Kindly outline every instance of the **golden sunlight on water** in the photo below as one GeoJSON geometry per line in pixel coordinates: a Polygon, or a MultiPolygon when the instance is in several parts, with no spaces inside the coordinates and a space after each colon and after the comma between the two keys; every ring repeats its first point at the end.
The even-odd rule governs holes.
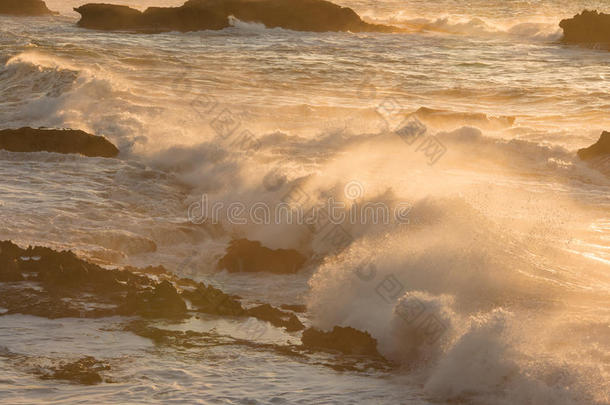
{"type": "Polygon", "coordinates": [[[50,13],[34,0],[0,0],[0,317],[0,404],[44,403],[395,404],[606,404],[610,402],[610,132],[610,51],[606,16],[591,13],[558,25],[586,9],[610,13],[606,0],[468,1],[339,0],[341,8],[320,0],[192,0],[181,10],[153,7],[182,7],[183,0],[112,0],[135,9],[85,5],[83,0],[46,0],[50,13]],[[30,4],[44,16],[9,15],[6,9],[30,4]]]}

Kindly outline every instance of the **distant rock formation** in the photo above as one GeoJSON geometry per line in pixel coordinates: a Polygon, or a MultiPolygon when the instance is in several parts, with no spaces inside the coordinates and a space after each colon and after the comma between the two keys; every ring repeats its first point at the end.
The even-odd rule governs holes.
{"type": "Polygon", "coordinates": [[[294,250],[284,249],[273,250],[263,246],[258,242],[245,239],[238,239],[232,241],[227,249],[225,256],[218,263],[218,269],[225,269],[231,272],[268,272],[278,274],[289,274],[298,272],[306,261],[306,257],[294,250]]]}
{"type": "Polygon", "coordinates": [[[597,142],[589,147],[578,150],[577,154],[581,160],[589,160],[597,157],[606,156],[610,156],[610,132],[604,131],[597,142]]]}
{"type": "Polygon", "coordinates": [[[448,110],[434,109],[425,107],[421,107],[411,115],[428,124],[439,127],[446,128],[457,128],[465,125],[472,126],[482,129],[488,129],[493,130],[506,128],[514,125],[516,118],[513,116],[489,116],[483,113],[465,112],[457,112],[448,110]]]}
{"type": "Polygon", "coordinates": [[[595,11],[584,10],[582,13],[577,15],[572,18],[562,20],[559,25],[564,31],[563,42],[593,45],[598,45],[604,48],[610,47],[610,14],[606,14],[595,11]]]}
{"type": "Polygon", "coordinates": [[[80,130],[38,129],[26,127],[19,129],[12,129],[0,130],[0,149],[7,150],[13,152],[38,152],[43,151],[61,153],[65,154],[76,153],[91,157],[115,157],[119,154],[119,150],[110,142],[104,137],[92,135],[80,130]]]}
{"type": "Polygon", "coordinates": [[[142,12],[125,6],[105,4],[87,4],[74,9],[83,16],[77,25],[86,28],[104,30],[133,30],[143,32],[151,32],[213,30],[219,30],[230,26],[229,17],[233,16],[241,21],[262,23],[269,28],[279,27],[297,31],[325,32],[329,31],[374,32],[396,32],[398,28],[389,26],[366,23],[350,8],[340,6],[325,0],[190,0],[180,7],[151,7],[142,12]]]}
{"type": "Polygon", "coordinates": [[[40,0],[0,0],[0,14],[19,16],[40,16],[57,14],[48,9],[44,1],[40,0]]]}

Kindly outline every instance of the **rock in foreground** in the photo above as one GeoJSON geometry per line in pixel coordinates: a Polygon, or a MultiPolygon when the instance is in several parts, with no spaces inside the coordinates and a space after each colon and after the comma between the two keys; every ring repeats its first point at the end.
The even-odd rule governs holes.
{"type": "Polygon", "coordinates": [[[302,337],[302,342],[305,347],[313,349],[324,349],[341,352],[350,355],[362,355],[376,357],[382,357],[377,350],[377,341],[367,332],[363,332],[350,327],[343,327],[335,326],[331,332],[324,332],[314,328],[310,328],[304,331],[302,337]]]}
{"type": "Polygon", "coordinates": [[[40,0],[0,0],[0,14],[19,16],[39,16],[56,14],[48,9],[44,1],[40,0]]]}
{"type": "Polygon", "coordinates": [[[258,242],[245,239],[233,240],[227,249],[226,254],[219,262],[217,267],[220,269],[225,269],[231,272],[269,272],[277,274],[289,274],[298,272],[306,262],[306,258],[298,252],[294,250],[282,249],[273,250],[263,246],[258,242]]]}
{"type": "Polygon", "coordinates": [[[602,47],[610,46],[610,14],[599,13],[595,11],[584,10],[582,13],[577,15],[572,18],[562,20],[559,25],[564,31],[563,42],[581,44],[598,45],[602,47]]]}
{"type": "Polygon", "coordinates": [[[80,130],[40,129],[36,129],[25,127],[20,129],[10,129],[0,130],[0,149],[7,150],[13,152],[39,152],[43,151],[67,154],[74,153],[81,154],[90,157],[115,157],[119,154],[119,150],[110,142],[104,137],[92,135],[80,130]]]}
{"type": "Polygon", "coordinates": [[[262,23],[269,28],[279,27],[297,31],[325,32],[329,31],[374,32],[393,32],[398,30],[394,27],[366,23],[350,8],[340,6],[324,0],[190,0],[180,7],[150,7],[143,12],[124,6],[105,4],[88,4],[74,9],[83,16],[77,25],[86,28],[105,30],[134,30],[144,32],[219,30],[230,26],[229,17],[233,16],[241,21],[262,23]]]}
{"type": "Polygon", "coordinates": [[[42,373],[40,377],[43,379],[52,380],[63,380],[84,385],[94,385],[103,382],[103,379],[101,373],[110,369],[110,366],[90,356],[87,356],[70,363],[61,362],[57,367],[53,367],[50,372],[42,373]]]}
{"type": "Polygon", "coordinates": [[[578,150],[577,154],[581,160],[588,160],[606,155],[610,156],[610,132],[604,131],[597,142],[589,147],[578,150]]]}
{"type": "Polygon", "coordinates": [[[214,287],[188,279],[179,278],[161,266],[142,269],[127,267],[123,269],[106,269],[81,259],[69,251],[58,252],[45,247],[33,247],[23,249],[9,241],[0,241],[0,306],[8,311],[3,314],[26,314],[53,319],[69,317],[95,318],[114,316],[137,316],[147,319],[170,319],[177,320],[189,318],[191,312],[197,312],[220,316],[243,317],[253,317],[293,332],[305,328],[293,313],[280,310],[266,303],[246,311],[238,299],[214,287]],[[193,310],[189,311],[186,300],[191,304],[193,310]]]}

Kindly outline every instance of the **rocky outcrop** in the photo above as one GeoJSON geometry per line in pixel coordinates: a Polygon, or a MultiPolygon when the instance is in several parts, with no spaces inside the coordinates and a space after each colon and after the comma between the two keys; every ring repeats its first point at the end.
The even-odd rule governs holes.
{"type": "Polygon", "coordinates": [[[210,285],[206,286],[205,284],[199,282],[194,290],[185,290],[182,294],[184,298],[188,299],[196,310],[203,313],[230,316],[244,316],[246,312],[239,301],[220,290],[210,285]]]}
{"type": "Polygon", "coordinates": [[[57,14],[48,9],[44,1],[40,0],[0,0],[0,14],[19,16],[40,16],[57,14]]]}
{"type": "Polygon", "coordinates": [[[128,295],[118,310],[119,313],[127,315],[133,314],[137,314],[144,317],[155,318],[181,318],[186,316],[187,308],[185,303],[178,293],[175,287],[168,280],[164,280],[150,289],[145,289],[140,291],[134,290],[129,291],[128,295]]]}
{"type": "Polygon", "coordinates": [[[289,332],[299,331],[305,328],[304,326],[295,314],[277,309],[268,304],[264,304],[248,309],[247,314],[261,320],[266,321],[277,327],[283,327],[289,332]]]}
{"type": "Polygon", "coordinates": [[[610,156],[610,132],[604,131],[597,142],[589,147],[578,150],[577,154],[581,160],[589,160],[597,157],[606,156],[610,156]]]}
{"type": "Polygon", "coordinates": [[[594,45],[598,45],[605,48],[610,46],[610,14],[606,14],[595,11],[584,10],[582,13],[577,15],[572,18],[562,20],[559,25],[564,31],[563,41],[569,43],[573,43],[594,45]]]}
{"type": "Polygon", "coordinates": [[[40,378],[47,380],[62,380],[85,385],[94,385],[103,382],[103,373],[111,369],[109,365],[90,356],[86,356],[73,362],[63,362],[56,366],[50,368],[50,370],[40,372],[40,378]]]}
{"type": "Polygon", "coordinates": [[[460,112],[422,107],[409,116],[419,119],[427,124],[442,128],[458,128],[466,125],[484,129],[494,130],[506,128],[513,125],[516,118],[511,116],[489,116],[483,113],[464,112],[460,112]]]}
{"type": "Polygon", "coordinates": [[[212,286],[179,277],[160,266],[140,269],[132,267],[121,269],[106,269],[81,259],[69,251],[58,252],[45,247],[31,247],[23,249],[9,241],[0,242],[0,306],[8,310],[5,314],[28,314],[52,319],[70,317],[97,318],[111,316],[137,316],[149,319],[184,319],[189,317],[189,311],[221,316],[242,317],[253,317],[285,329],[290,332],[305,329],[295,313],[279,310],[267,303],[246,310],[238,299],[212,286]],[[192,306],[191,311],[187,308],[187,302],[192,306]]]}
{"type": "Polygon", "coordinates": [[[336,351],[350,355],[362,355],[376,357],[382,357],[377,350],[377,341],[367,332],[363,332],[350,327],[343,327],[335,326],[331,332],[324,332],[314,328],[309,328],[303,332],[302,339],[303,346],[313,349],[322,349],[336,351]]]}
{"type": "Polygon", "coordinates": [[[110,142],[104,137],[92,135],[80,130],[46,129],[36,129],[25,127],[18,129],[10,129],[0,130],[0,149],[7,150],[13,152],[40,152],[42,151],[69,154],[73,153],[80,154],[90,157],[115,157],[119,154],[119,150],[110,142]]]}
{"type": "Polygon", "coordinates": [[[52,319],[68,317],[86,317],[93,318],[118,315],[139,315],[147,317],[172,317],[183,316],[186,312],[183,301],[176,294],[174,287],[163,282],[159,283],[148,277],[124,270],[115,269],[109,270],[80,259],[74,253],[67,251],[59,252],[45,247],[31,247],[23,249],[9,241],[0,242],[0,280],[14,280],[15,282],[0,284],[0,306],[8,310],[6,314],[18,313],[38,316],[52,319]]]}
{"type": "Polygon", "coordinates": [[[340,6],[325,0],[190,0],[180,7],[150,7],[143,12],[124,6],[105,4],[88,4],[74,9],[83,16],[77,25],[86,28],[105,30],[132,30],[146,32],[217,30],[230,26],[229,17],[233,16],[241,21],[262,23],[269,28],[279,27],[297,31],[325,32],[330,31],[373,32],[391,32],[399,30],[394,27],[366,23],[350,8],[340,6]]]}
{"type": "Polygon", "coordinates": [[[306,257],[295,250],[281,249],[273,250],[263,246],[258,242],[245,239],[238,239],[232,241],[227,249],[225,256],[219,261],[217,266],[220,270],[225,269],[231,272],[268,272],[278,274],[289,274],[298,272],[306,262],[306,257]]]}

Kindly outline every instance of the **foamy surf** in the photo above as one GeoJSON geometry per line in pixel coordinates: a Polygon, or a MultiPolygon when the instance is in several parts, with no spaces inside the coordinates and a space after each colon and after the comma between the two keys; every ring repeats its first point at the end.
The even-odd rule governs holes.
{"type": "MultiPolygon", "coordinates": [[[[48,0],[48,7],[62,14],[41,22],[0,17],[0,117],[5,126],[71,127],[107,137],[122,150],[117,160],[42,152],[22,153],[0,151],[0,240],[72,251],[104,267],[162,265],[179,276],[217,288],[251,308],[266,304],[291,312],[305,325],[330,331],[336,326],[367,331],[388,363],[382,368],[361,358],[322,352],[293,354],[303,336],[258,319],[200,313],[183,322],[151,321],[146,328],[125,330],[128,317],[47,319],[0,310],[0,397],[11,403],[50,401],[235,403],[600,404],[608,403],[608,289],[610,180],[606,158],[580,161],[576,150],[593,144],[610,125],[606,54],[596,50],[560,45],[558,22],[584,8],[605,8],[604,1],[498,3],[480,0],[464,4],[354,0],[344,1],[368,22],[398,25],[408,32],[390,34],[297,32],[231,18],[231,26],[219,31],[145,33],[105,32],[77,28],[73,9],[84,2],[48,0]],[[307,260],[300,270],[286,274],[236,272],[218,266],[234,240],[259,241],[271,256],[282,248],[307,260]],[[106,381],[90,387],[38,378],[89,355],[106,381]],[[340,234],[307,216],[314,210],[332,206],[340,234]]],[[[182,5],[182,0],[124,3],[136,8],[182,5]]],[[[36,259],[25,254],[16,260],[33,267],[36,259]]],[[[41,286],[25,279],[25,288],[40,293],[41,286]]],[[[159,281],[164,275],[154,266],[149,277],[159,281]]]]}

